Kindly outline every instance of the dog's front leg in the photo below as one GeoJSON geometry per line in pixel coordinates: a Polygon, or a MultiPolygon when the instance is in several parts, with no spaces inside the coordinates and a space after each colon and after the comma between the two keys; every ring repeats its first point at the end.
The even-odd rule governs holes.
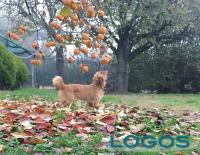
{"type": "Polygon", "coordinates": [[[98,109],[99,107],[99,103],[97,102],[91,102],[87,104],[90,105],[88,106],[98,109]]]}

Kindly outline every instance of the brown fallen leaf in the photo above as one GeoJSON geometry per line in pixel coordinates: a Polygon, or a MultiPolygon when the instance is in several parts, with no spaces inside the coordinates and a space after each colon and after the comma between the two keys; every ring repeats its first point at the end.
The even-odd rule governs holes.
{"type": "Polygon", "coordinates": [[[45,112],[45,106],[36,106],[38,107],[34,107],[36,108],[34,109],[36,113],[37,113],[41,114],[45,112]]]}
{"type": "Polygon", "coordinates": [[[52,124],[48,123],[37,123],[35,127],[37,129],[47,129],[52,127],[52,124]]]}
{"type": "Polygon", "coordinates": [[[73,148],[67,147],[64,148],[65,152],[69,153],[72,152],[73,148]]]}
{"type": "Polygon", "coordinates": [[[13,110],[17,109],[17,108],[19,105],[15,103],[11,103],[13,104],[8,104],[7,107],[9,110],[13,110]]]}
{"type": "Polygon", "coordinates": [[[10,134],[12,135],[10,136],[12,136],[17,139],[22,138],[20,139],[24,139],[30,137],[32,137],[27,135],[24,133],[14,132],[10,134]]]}
{"type": "Polygon", "coordinates": [[[2,144],[0,144],[0,151],[1,153],[4,149],[6,147],[2,144]]]}
{"type": "Polygon", "coordinates": [[[35,138],[31,138],[29,143],[33,145],[40,144],[44,143],[44,140],[42,139],[35,138]]]}
{"type": "Polygon", "coordinates": [[[184,155],[184,153],[182,152],[176,152],[175,155],[184,155]]]}

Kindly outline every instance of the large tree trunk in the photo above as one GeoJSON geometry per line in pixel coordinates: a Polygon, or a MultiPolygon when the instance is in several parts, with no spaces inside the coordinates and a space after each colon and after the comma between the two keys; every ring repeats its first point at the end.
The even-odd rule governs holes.
{"type": "Polygon", "coordinates": [[[117,91],[123,93],[128,91],[129,72],[129,60],[128,58],[129,50],[128,50],[126,42],[120,42],[122,43],[118,46],[117,63],[117,91]]]}
{"type": "Polygon", "coordinates": [[[129,64],[125,59],[121,58],[116,61],[118,61],[117,64],[117,91],[122,92],[127,92],[128,90],[129,73],[129,64]]]}
{"type": "Polygon", "coordinates": [[[64,75],[64,63],[63,52],[63,48],[61,47],[57,49],[56,54],[56,74],[63,77],[64,75]]]}

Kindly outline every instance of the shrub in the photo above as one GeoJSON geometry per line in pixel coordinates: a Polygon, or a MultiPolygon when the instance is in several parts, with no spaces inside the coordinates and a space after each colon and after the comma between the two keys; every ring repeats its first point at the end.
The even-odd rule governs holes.
{"type": "Polygon", "coordinates": [[[0,88],[2,89],[6,89],[11,88],[15,85],[16,79],[16,69],[15,65],[13,61],[13,58],[10,53],[6,51],[4,47],[0,44],[0,88]]]}
{"type": "Polygon", "coordinates": [[[27,67],[19,58],[15,57],[14,56],[14,61],[16,68],[16,80],[15,84],[13,88],[19,88],[24,82],[28,81],[29,76],[29,72],[27,67]]]}
{"type": "Polygon", "coordinates": [[[10,89],[19,88],[21,84],[22,84],[28,80],[28,70],[25,64],[18,58],[11,53],[6,50],[4,46],[0,44],[0,89],[10,89]]]}

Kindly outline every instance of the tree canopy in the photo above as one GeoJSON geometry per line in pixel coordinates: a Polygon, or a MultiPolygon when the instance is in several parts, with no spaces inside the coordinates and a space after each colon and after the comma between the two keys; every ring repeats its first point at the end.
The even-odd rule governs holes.
{"type": "MultiPolygon", "coordinates": [[[[14,14],[19,14],[30,22],[34,23],[38,27],[45,29],[48,33],[45,45],[47,48],[51,47],[55,47],[57,63],[58,74],[62,74],[63,70],[63,52],[67,44],[74,44],[76,47],[68,59],[68,62],[71,63],[75,61],[77,54],[82,53],[95,59],[97,57],[96,52],[100,57],[100,64],[107,64],[112,58],[108,55],[104,55],[108,48],[111,49],[116,57],[118,74],[117,79],[118,91],[125,91],[128,89],[129,73],[129,63],[139,55],[147,51],[176,43],[181,45],[187,43],[192,36],[197,33],[198,7],[199,2],[196,0],[191,1],[183,0],[157,0],[153,1],[149,0],[129,0],[125,1],[121,0],[115,0],[111,1],[103,0],[84,0],[78,1],[66,0],[62,1],[48,0],[39,1],[35,0],[26,0],[10,3],[13,5],[7,5],[7,9],[15,8],[14,14]]],[[[88,71],[88,67],[81,63],[80,68],[86,67],[82,71],[88,71]]],[[[40,61],[33,61],[34,64],[40,64],[40,61]]],[[[38,48],[37,43],[34,43],[33,46],[38,48]]],[[[42,57],[37,52],[38,57],[42,57]]],[[[3,4],[7,4],[5,0],[3,4]]]]}

